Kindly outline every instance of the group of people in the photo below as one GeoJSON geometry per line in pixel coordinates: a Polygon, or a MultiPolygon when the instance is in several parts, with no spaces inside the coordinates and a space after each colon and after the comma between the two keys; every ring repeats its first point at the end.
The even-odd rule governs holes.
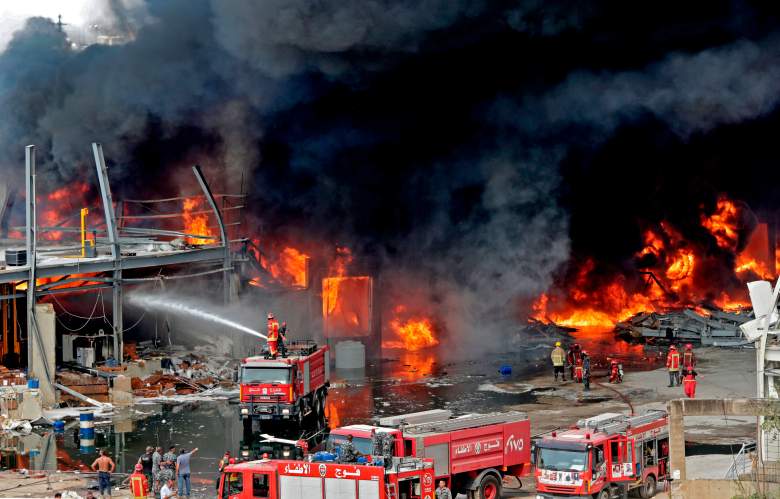
{"type": "Polygon", "coordinates": [[[690,398],[694,398],[697,384],[696,378],[698,373],[695,371],[696,361],[696,357],[693,351],[693,347],[690,343],[685,345],[684,352],[681,354],[675,345],[671,345],[667,354],[666,364],[669,374],[669,383],[668,387],[678,386],[682,383],[685,395],[690,398]]]}
{"type": "Polygon", "coordinates": [[[177,454],[175,446],[170,446],[167,452],[163,453],[163,447],[156,448],[149,446],[140,458],[134,468],[134,472],[130,477],[130,484],[131,496],[136,499],[141,498],[158,497],[162,499],[168,499],[176,497],[189,497],[191,493],[191,471],[190,464],[192,455],[199,450],[196,448],[188,452],[182,448],[177,454]]]}
{"type": "Polygon", "coordinates": [[[287,331],[287,323],[282,321],[281,325],[272,312],[267,313],[267,337],[266,342],[269,356],[273,359],[276,359],[278,355],[285,357],[287,356],[287,351],[285,346],[287,331]]]}
{"type": "Polygon", "coordinates": [[[555,382],[560,374],[562,381],[566,381],[565,368],[568,367],[571,379],[581,384],[582,382],[584,391],[590,391],[591,361],[588,352],[581,348],[579,344],[575,343],[571,345],[567,352],[563,349],[560,341],[557,341],[551,355],[551,359],[553,366],[555,382]]]}

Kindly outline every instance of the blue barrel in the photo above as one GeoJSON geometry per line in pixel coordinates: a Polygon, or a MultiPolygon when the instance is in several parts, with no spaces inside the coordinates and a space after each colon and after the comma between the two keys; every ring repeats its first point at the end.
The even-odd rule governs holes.
{"type": "Polygon", "coordinates": [[[60,433],[64,431],[65,427],[65,422],[62,420],[55,420],[53,424],[54,431],[60,433]]]}
{"type": "Polygon", "coordinates": [[[499,373],[502,375],[507,376],[512,374],[512,367],[509,365],[501,365],[499,369],[499,373]]]}
{"type": "Polygon", "coordinates": [[[28,388],[33,389],[38,389],[39,387],[39,380],[36,378],[29,378],[27,384],[28,388]]]}
{"type": "Polygon", "coordinates": [[[79,434],[80,439],[92,440],[92,445],[94,448],[94,439],[95,435],[94,428],[94,414],[91,412],[84,412],[86,413],[81,413],[79,419],[80,419],[79,424],[80,427],[79,434]]]}

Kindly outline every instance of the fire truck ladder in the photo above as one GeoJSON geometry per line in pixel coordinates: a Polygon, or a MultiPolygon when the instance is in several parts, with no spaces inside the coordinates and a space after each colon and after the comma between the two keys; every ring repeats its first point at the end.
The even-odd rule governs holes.
{"type": "Polygon", "coordinates": [[[527,420],[527,414],[522,412],[514,411],[506,413],[480,414],[469,415],[453,419],[446,420],[407,426],[403,428],[404,433],[413,434],[453,431],[470,428],[473,428],[509,422],[527,420]]]}
{"type": "Polygon", "coordinates": [[[630,417],[622,415],[617,415],[611,418],[606,418],[602,420],[595,418],[579,420],[577,426],[583,429],[591,429],[595,431],[611,434],[623,433],[629,428],[636,427],[656,421],[667,416],[666,411],[660,410],[650,410],[642,415],[630,417]]]}

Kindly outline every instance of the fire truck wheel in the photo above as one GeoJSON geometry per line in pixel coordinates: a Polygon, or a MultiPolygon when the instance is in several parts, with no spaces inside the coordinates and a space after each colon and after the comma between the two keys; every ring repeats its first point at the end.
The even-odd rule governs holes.
{"type": "Polygon", "coordinates": [[[501,483],[492,475],[485,475],[482,479],[478,489],[474,495],[475,499],[499,499],[501,496],[501,483]]]}
{"type": "Polygon", "coordinates": [[[315,417],[319,418],[323,414],[322,407],[322,398],[320,394],[321,393],[318,393],[314,395],[314,405],[313,403],[315,417]]]}
{"type": "Polygon", "coordinates": [[[641,499],[648,499],[654,497],[656,493],[656,481],[653,475],[648,475],[639,491],[641,499]]]}
{"type": "Polygon", "coordinates": [[[609,499],[612,497],[607,489],[603,489],[598,495],[598,499],[609,499]]]}

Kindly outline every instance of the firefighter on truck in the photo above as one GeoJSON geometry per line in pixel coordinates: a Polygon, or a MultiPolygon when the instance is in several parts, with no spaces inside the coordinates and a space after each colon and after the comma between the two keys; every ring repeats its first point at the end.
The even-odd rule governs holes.
{"type": "Polygon", "coordinates": [[[652,498],[658,489],[657,482],[668,479],[668,417],[665,411],[649,411],[643,415],[630,416],[614,413],[607,413],[582,420],[568,430],[548,434],[539,438],[535,445],[535,454],[537,499],[550,499],[567,497],[605,499],[620,497],[631,491],[637,491],[642,498],[652,498]]]}

